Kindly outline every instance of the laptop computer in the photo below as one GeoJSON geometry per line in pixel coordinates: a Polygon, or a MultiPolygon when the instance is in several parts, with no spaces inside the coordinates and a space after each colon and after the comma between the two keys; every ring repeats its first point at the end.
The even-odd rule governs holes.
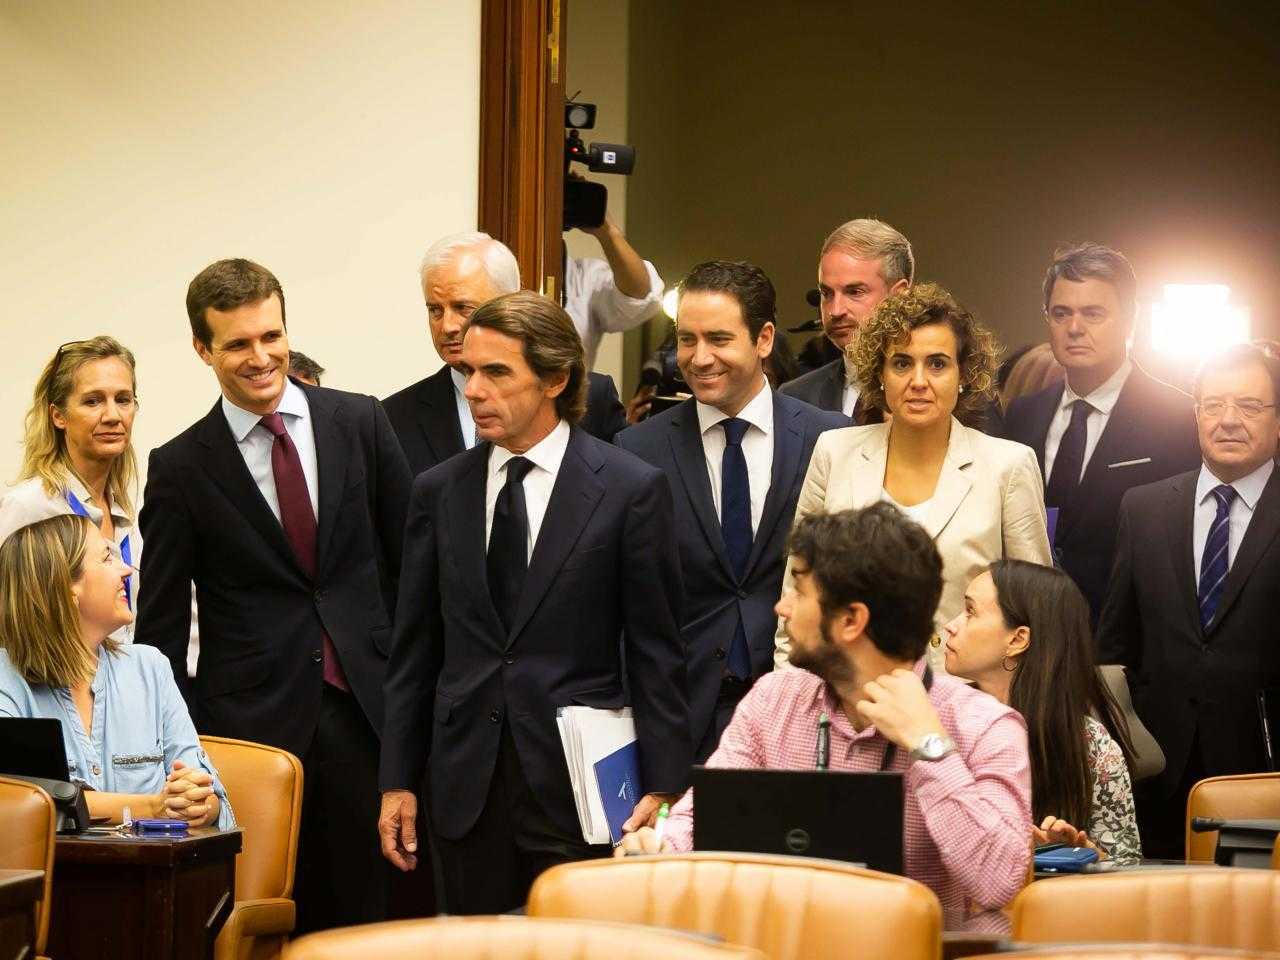
{"type": "Polygon", "coordinates": [[[692,769],[692,785],[695,792],[694,849],[795,855],[845,861],[888,873],[903,874],[903,784],[901,774],[798,770],[715,769],[697,766],[692,769]]]}
{"type": "Polygon", "coordinates": [[[0,717],[0,773],[42,778],[57,781],[68,781],[69,774],[60,720],[54,719],[0,717]]]}

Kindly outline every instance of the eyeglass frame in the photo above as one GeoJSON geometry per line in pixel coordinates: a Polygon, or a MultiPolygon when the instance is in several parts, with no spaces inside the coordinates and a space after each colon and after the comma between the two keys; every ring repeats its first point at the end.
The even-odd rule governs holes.
{"type": "Polygon", "coordinates": [[[1241,398],[1249,404],[1249,408],[1241,407],[1239,399],[1229,399],[1211,398],[1207,400],[1198,400],[1195,405],[1197,411],[1214,420],[1218,419],[1227,412],[1228,407],[1233,408],[1242,419],[1252,421],[1258,418],[1265,409],[1276,409],[1277,403],[1263,403],[1252,398],[1241,398]],[[1215,412],[1206,408],[1206,404],[1222,406],[1215,412]]]}

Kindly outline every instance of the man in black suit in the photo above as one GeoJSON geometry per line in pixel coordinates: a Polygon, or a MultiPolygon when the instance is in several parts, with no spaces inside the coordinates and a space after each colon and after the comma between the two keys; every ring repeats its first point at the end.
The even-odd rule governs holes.
{"type": "Polygon", "coordinates": [[[685,597],[683,632],[689,651],[689,690],[696,763],[711,755],[737,704],[758,677],[772,669],[777,617],[773,610],[781,593],[787,536],[815,440],[825,430],[849,425],[847,418],[771,391],[762,366],[772,350],[775,336],[775,291],[764,272],[751,264],[713,261],[696,266],[682,284],[676,325],[677,363],[694,397],[623,432],[615,442],[665,472],[672,488],[685,597]]]}
{"type": "MultiPolygon", "coordinates": [[[[382,403],[415,475],[476,445],[475,427],[463,396],[464,377],[460,369],[462,340],[470,314],[489,299],[520,289],[518,262],[508,247],[484,233],[471,232],[445,236],[430,247],[425,255],[420,271],[431,339],[445,365],[435,373],[386,398],[382,403]]],[[[608,442],[626,425],[625,412],[611,376],[591,373],[583,429],[608,442]]]]}
{"type": "MultiPolygon", "coordinates": [[[[872,219],[854,219],[839,226],[824,240],[818,265],[819,307],[823,330],[829,341],[843,353],[881,301],[908,288],[913,280],[915,265],[911,246],[907,238],[888,224],[872,219]]],[[[864,423],[865,413],[857,404],[858,391],[843,356],[779,387],[781,393],[804,401],[820,409],[838,412],[864,423]]]]}
{"type": "Polygon", "coordinates": [[[669,487],[660,471],[575,427],[585,402],[583,346],[566,312],[545,297],[522,291],[490,301],[472,314],[461,352],[466,394],[482,443],[416,478],[411,499],[390,669],[381,768],[383,853],[402,870],[416,867],[416,789],[426,767],[432,842],[441,862],[446,908],[453,913],[500,913],[523,904],[534,877],[549,865],[609,853],[584,841],[556,722],[557,708],[573,705],[614,709],[629,701],[634,711],[643,795],[633,812],[631,827],[651,821],[661,800],[685,789],[691,754],[684,645],[679,630],[681,590],[669,487]]]}
{"type": "Polygon", "coordinates": [[[141,522],[150,573],[141,589],[136,641],[155,645],[168,656],[202,733],[262,742],[286,749],[303,760],[305,782],[296,889],[299,931],[385,918],[386,882],[376,843],[378,733],[384,718],[382,689],[411,476],[389,424],[375,398],[304,385],[286,378],[289,360],[283,292],[272,273],[247,260],[221,260],[193,279],[186,297],[195,350],[217,377],[223,395],[205,417],[151,454],[141,522]],[[198,598],[201,648],[198,676],[188,684],[186,666],[193,580],[198,598]]]}
{"type": "Polygon", "coordinates": [[[1167,765],[1158,777],[1139,786],[1137,812],[1147,857],[1184,857],[1185,805],[1190,787],[1201,778],[1268,770],[1258,706],[1258,691],[1269,688],[1280,694],[1280,647],[1275,640],[1274,611],[1280,588],[1280,483],[1274,463],[1280,431],[1280,362],[1257,347],[1242,344],[1208,361],[1195,382],[1196,419],[1203,464],[1199,469],[1129,491],[1122,500],[1114,573],[1098,632],[1100,662],[1126,665],[1138,714],[1162,747],[1167,765]]]}
{"type": "Polygon", "coordinates": [[[1195,468],[1200,458],[1189,396],[1153,378],[1129,361],[1126,348],[1136,314],[1136,280],[1131,266],[1123,254],[1099,244],[1087,243],[1059,250],[1044,280],[1044,308],[1053,354],[1065,370],[1066,382],[1011,403],[1000,435],[1035,449],[1045,480],[1056,561],[1072,577],[1088,599],[1095,624],[1104,601],[1115,545],[1116,517],[1125,491],[1195,468]]]}

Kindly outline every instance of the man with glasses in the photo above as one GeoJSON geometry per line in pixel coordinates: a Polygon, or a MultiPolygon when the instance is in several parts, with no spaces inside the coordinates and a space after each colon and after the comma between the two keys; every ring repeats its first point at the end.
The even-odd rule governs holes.
{"type": "Polygon", "coordinates": [[[1258,345],[1239,345],[1206,362],[1195,380],[1195,417],[1203,463],[1198,469],[1129,491],[1121,504],[1115,566],[1098,633],[1100,663],[1124,663],[1130,676],[1137,713],[1163,748],[1167,764],[1161,775],[1139,786],[1137,813],[1146,857],[1183,857],[1185,799],[1192,785],[1203,778],[1274,769],[1274,754],[1269,759],[1259,709],[1260,693],[1280,698],[1280,646],[1274,638],[1273,615],[1280,588],[1280,484],[1275,469],[1280,423],[1275,404],[1280,393],[1280,361],[1258,345]]]}
{"type": "Polygon", "coordinates": [[[1095,624],[1105,598],[1115,543],[1115,527],[1120,501],[1127,490],[1195,468],[1199,459],[1189,397],[1148,375],[1129,360],[1128,345],[1136,315],[1136,279],[1129,261],[1117,251],[1092,242],[1058,250],[1043,282],[1044,308],[1052,352],[1066,372],[1066,382],[1012,402],[999,435],[1035,449],[1046,483],[1045,493],[1056,562],[1071,575],[1088,599],[1095,624]]]}

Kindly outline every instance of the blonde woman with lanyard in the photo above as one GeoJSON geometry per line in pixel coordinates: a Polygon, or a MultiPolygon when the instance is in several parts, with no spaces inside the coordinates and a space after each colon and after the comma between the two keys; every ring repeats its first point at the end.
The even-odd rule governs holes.
{"type": "MultiPolygon", "coordinates": [[[[32,520],[57,513],[74,514],[90,519],[126,564],[135,569],[126,581],[126,601],[135,611],[141,543],[130,493],[135,484],[136,461],[130,438],[137,406],[134,354],[111,337],[98,336],[61,345],[39,376],[25,421],[23,461],[19,482],[3,495],[3,508],[11,523],[24,517],[32,520]]],[[[132,621],[112,634],[114,640],[129,642],[132,638],[132,621]]]]}

